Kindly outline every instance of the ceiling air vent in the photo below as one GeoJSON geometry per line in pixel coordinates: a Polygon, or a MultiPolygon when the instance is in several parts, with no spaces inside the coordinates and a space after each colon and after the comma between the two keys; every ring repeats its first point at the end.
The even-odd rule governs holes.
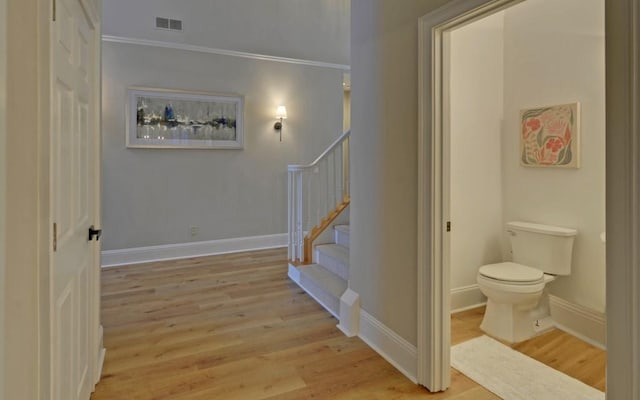
{"type": "Polygon", "coordinates": [[[163,29],[169,29],[169,19],[167,18],[156,17],[156,28],[163,29]]]}
{"type": "Polygon", "coordinates": [[[169,19],[169,29],[172,30],[182,31],[182,21],[180,20],[169,19]]]}
{"type": "Polygon", "coordinates": [[[183,24],[182,20],[171,19],[167,18],[160,17],[156,17],[155,22],[155,27],[158,29],[178,31],[183,31],[183,24]]]}

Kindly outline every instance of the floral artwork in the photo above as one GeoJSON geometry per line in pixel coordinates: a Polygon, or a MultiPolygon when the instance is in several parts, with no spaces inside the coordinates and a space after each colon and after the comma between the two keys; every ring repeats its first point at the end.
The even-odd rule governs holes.
{"type": "Polygon", "coordinates": [[[535,167],[556,167],[579,168],[579,103],[566,104],[525,110],[521,111],[521,146],[520,151],[521,165],[535,167]]]}

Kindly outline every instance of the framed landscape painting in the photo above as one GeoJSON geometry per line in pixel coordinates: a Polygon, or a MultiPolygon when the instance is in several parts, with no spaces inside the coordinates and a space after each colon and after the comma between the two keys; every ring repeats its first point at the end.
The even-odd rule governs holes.
{"type": "Polygon", "coordinates": [[[126,146],[136,148],[177,148],[210,149],[243,149],[243,97],[239,95],[217,94],[146,88],[128,88],[128,94],[126,146]]]}
{"type": "Polygon", "coordinates": [[[529,167],[551,167],[578,168],[580,160],[580,141],[580,106],[578,102],[574,103],[536,108],[522,110],[520,114],[520,157],[521,165],[529,167]]]}

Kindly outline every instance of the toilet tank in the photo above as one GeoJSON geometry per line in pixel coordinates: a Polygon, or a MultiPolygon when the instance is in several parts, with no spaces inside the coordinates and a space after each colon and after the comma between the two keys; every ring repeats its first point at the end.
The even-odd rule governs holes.
{"type": "Polygon", "coordinates": [[[517,221],[507,223],[507,232],[510,238],[514,262],[541,270],[546,273],[556,275],[569,275],[571,271],[572,253],[574,239],[578,231],[574,229],[517,221]]]}

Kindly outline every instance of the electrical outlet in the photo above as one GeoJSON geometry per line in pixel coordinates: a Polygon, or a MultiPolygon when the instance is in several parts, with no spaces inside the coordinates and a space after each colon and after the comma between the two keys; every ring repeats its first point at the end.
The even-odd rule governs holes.
{"type": "Polygon", "coordinates": [[[193,237],[197,236],[199,233],[199,227],[195,226],[191,226],[190,229],[190,235],[193,237]]]}

